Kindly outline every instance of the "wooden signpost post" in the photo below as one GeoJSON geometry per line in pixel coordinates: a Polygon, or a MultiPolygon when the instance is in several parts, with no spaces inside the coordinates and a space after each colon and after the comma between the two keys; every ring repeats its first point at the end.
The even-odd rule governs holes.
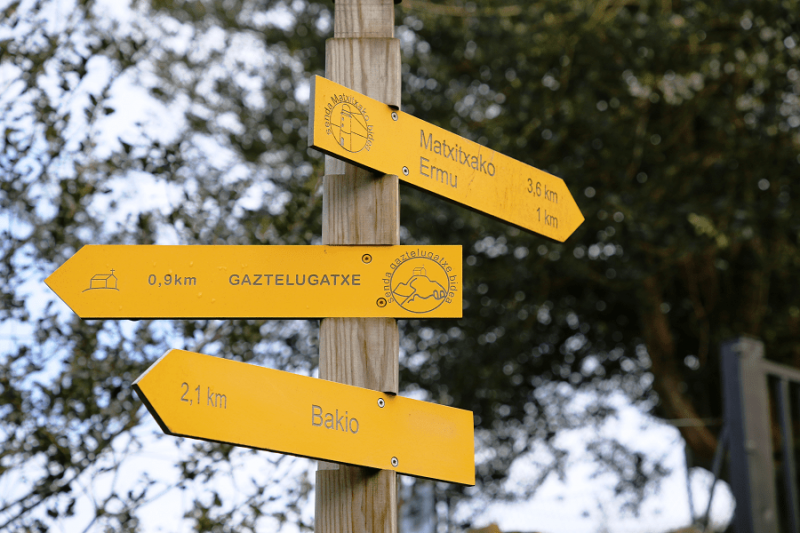
{"type": "MultiPolygon", "coordinates": [[[[394,5],[392,0],[337,0],[335,4],[334,37],[326,42],[326,77],[399,110],[401,97],[401,57],[399,40],[394,38],[394,5]]],[[[399,189],[397,176],[375,174],[327,156],[323,184],[323,243],[327,245],[399,245],[399,189]]],[[[396,321],[391,318],[325,318],[320,324],[320,378],[396,395],[399,390],[399,335],[396,321]]],[[[370,532],[397,533],[397,478],[394,470],[377,470],[319,462],[316,480],[315,533],[370,532]]]]}

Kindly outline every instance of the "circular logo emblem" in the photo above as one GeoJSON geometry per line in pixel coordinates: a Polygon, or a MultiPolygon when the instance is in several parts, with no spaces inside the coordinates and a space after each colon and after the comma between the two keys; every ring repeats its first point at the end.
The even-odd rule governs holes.
{"type": "Polygon", "coordinates": [[[350,103],[344,102],[339,102],[330,110],[330,126],[331,134],[335,137],[342,148],[352,153],[356,153],[362,150],[367,144],[369,136],[368,119],[359,108],[350,103]]]}
{"type": "Polygon", "coordinates": [[[448,279],[446,271],[440,264],[428,258],[418,257],[404,262],[395,269],[390,279],[390,287],[395,300],[401,308],[414,313],[427,313],[437,308],[444,302],[447,295],[448,279]]]}

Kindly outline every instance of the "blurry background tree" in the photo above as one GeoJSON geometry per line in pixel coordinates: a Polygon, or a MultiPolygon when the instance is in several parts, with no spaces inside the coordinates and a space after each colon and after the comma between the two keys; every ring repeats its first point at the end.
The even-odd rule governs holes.
{"type": "MultiPolygon", "coordinates": [[[[604,398],[619,391],[659,418],[686,420],[680,430],[699,461],[710,461],[721,425],[718,349],[721,339],[746,333],[764,339],[768,358],[800,365],[800,285],[795,281],[800,263],[800,3],[796,0],[753,3],[691,0],[517,1],[404,0],[397,8],[397,35],[403,47],[404,110],[565,179],[587,220],[565,244],[552,243],[404,186],[401,192],[402,243],[463,244],[465,311],[462,320],[401,321],[401,386],[412,395],[475,411],[478,487],[443,489],[449,502],[508,497],[503,482],[513,461],[535,450],[548,459],[526,489],[529,494],[549,475],[562,473],[566,455],[554,444],[559,430],[599,423],[612,412],[604,398]],[[584,410],[566,408],[578,390],[588,394],[584,410]]],[[[41,280],[86,243],[319,244],[322,157],[306,149],[308,79],[323,72],[324,40],[332,34],[332,2],[252,0],[131,0],[0,0],[0,141],[3,350],[0,362],[0,481],[22,480],[0,506],[0,530],[43,530],[76,511],[76,501],[95,473],[119,469],[142,444],[135,430],[145,413],[129,385],[168,347],[180,347],[308,374],[316,367],[316,324],[303,321],[81,321],[43,291],[41,280]]],[[[192,501],[187,517],[198,530],[252,530],[263,517],[309,526],[299,510],[311,491],[308,478],[298,474],[289,507],[268,491],[270,480],[252,480],[237,511],[226,511],[224,490],[192,501]]],[[[666,471],[655,461],[612,441],[591,443],[598,469],[617,474],[620,500],[634,506],[666,471]]],[[[170,488],[146,479],[92,501],[92,525],[132,531],[139,527],[137,509],[170,488]]],[[[237,453],[230,447],[197,442],[177,484],[217,479],[219,462],[237,453]]],[[[281,460],[270,460],[272,480],[287,477],[281,460]]]]}

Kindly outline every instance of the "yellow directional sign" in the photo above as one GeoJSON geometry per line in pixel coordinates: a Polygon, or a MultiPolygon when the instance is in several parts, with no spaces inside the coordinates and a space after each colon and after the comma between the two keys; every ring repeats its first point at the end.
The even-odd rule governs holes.
{"type": "Polygon", "coordinates": [[[401,180],[502,220],[561,242],[571,235],[584,219],[574,199],[562,179],[520,162],[400,111],[394,110],[385,104],[316,75],[312,83],[309,146],[335,157],[381,173],[398,175],[401,180]]]}
{"type": "Polygon", "coordinates": [[[396,471],[403,474],[470,485],[474,485],[474,440],[472,412],[342,384],[181,350],[170,350],[134,382],[134,388],[164,431],[169,434],[220,442],[335,462],[396,471]]]}
{"type": "Polygon", "coordinates": [[[462,254],[460,246],[232,246],[86,245],[44,281],[81,318],[153,319],[162,318],[305,318],[328,317],[462,317],[462,254]]]}

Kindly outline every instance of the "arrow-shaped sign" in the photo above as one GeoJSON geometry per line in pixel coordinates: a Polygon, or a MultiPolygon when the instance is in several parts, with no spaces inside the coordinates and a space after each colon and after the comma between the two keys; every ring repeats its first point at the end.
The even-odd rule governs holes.
{"type": "Polygon", "coordinates": [[[164,431],[168,434],[232,444],[334,462],[396,471],[405,474],[474,486],[474,445],[473,416],[471,412],[333,382],[180,350],[170,350],[134,382],[134,388],[164,431]]]}
{"type": "Polygon", "coordinates": [[[510,223],[561,242],[571,235],[584,219],[573,197],[562,179],[520,162],[452,133],[321,77],[317,76],[312,81],[309,145],[327,154],[377,172],[397,175],[405,182],[510,223]]]}
{"type": "Polygon", "coordinates": [[[462,317],[462,258],[460,246],[231,246],[86,245],[44,281],[81,318],[301,318],[334,317],[462,317]]]}

